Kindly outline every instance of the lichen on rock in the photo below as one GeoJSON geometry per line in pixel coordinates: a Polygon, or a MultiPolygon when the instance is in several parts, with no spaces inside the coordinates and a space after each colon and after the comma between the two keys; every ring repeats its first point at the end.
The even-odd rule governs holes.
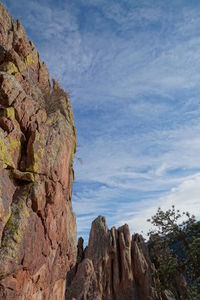
{"type": "Polygon", "coordinates": [[[73,178],[73,157],[76,147],[76,131],[74,123],[72,110],[68,95],[54,80],[51,87],[48,70],[45,64],[41,59],[33,43],[28,40],[20,21],[15,22],[1,2],[0,4],[0,154],[0,299],[64,299],[66,273],[74,266],[76,259],[76,222],[71,203],[71,198],[73,178]]]}

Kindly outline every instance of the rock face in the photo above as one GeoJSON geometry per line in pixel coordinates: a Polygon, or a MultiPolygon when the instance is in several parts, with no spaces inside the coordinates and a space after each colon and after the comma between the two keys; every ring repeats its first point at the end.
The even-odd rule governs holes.
{"type": "Polygon", "coordinates": [[[65,290],[65,280],[66,274],[76,262],[76,226],[75,217],[72,211],[71,200],[73,176],[73,157],[76,146],[76,132],[74,124],[72,110],[68,96],[61,88],[57,82],[53,80],[53,86],[50,85],[49,75],[46,65],[41,61],[38,53],[32,42],[28,41],[20,21],[15,22],[0,2],[0,299],[63,299],[65,290]]]}
{"type": "Polygon", "coordinates": [[[104,217],[100,216],[93,221],[90,233],[89,243],[85,250],[83,248],[83,239],[80,237],[77,248],[77,264],[68,274],[67,279],[66,300],[81,300],[85,299],[92,300],[170,300],[191,299],[187,293],[186,281],[181,273],[177,270],[174,274],[173,282],[168,282],[168,288],[162,286],[162,281],[159,277],[159,273],[155,266],[152,262],[159,258],[159,253],[156,252],[156,247],[151,248],[149,243],[145,243],[143,237],[137,234],[130,236],[129,228],[127,224],[116,229],[115,226],[109,230],[104,217]]]}
{"type": "Polygon", "coordinates": [[[140,235],[134,235],[131,240],[128,224],[117,229],[113,228],[109,230],[104,217],[99,216],[92,224],[88,246],[84,252],[80,249],[80,242],[78,247],[80,255],[78,257],[78,263],[76,267],[76,271],[73,279],[68,283],[66,299],[68,300],[73,299],[79,300],[84,299],[98,300],[102,299],[109,300],[128,300],[132,299],[139,300],[145,300],[158,299],[155,292],[153,275],[155,270],[154,267],[149,258],[148,252],[143,239],[140,235]]]}

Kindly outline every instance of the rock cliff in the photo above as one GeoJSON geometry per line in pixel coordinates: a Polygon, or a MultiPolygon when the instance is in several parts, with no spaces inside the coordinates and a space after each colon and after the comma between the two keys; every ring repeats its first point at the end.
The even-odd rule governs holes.
{"type": "Polygon", "coordinates": [[[90,234],[88,247],[83,252],[82,247],[82,242],[79,241],[78,250],[78,262],[74,274],[70,277],[71,274],[68,275],[68,280],[67,299],[75,299],[79,300],[84,299],[98,300],[102,299],[111,300],[124,300],[137,299],[145,300],[156,299],[153,279],[154,267],[149,258],[148,252],[143,239],[140,235],[135,235],[131,238],[128,226],[127,224],[117,229],[114,227],[110,230],[109,230],[104,217],[99,216],[98,218],[93,221],[90,234]]]}
{"type": "Polygon", "coordinates": [[[20,22],[15,22],[0,2],[0,299],[63,299],[65,290],[65,280],[66,274],[76,262],[76,222],[72,209],[71,200],[73,176],[73,158],[76,146],[76,132],[74,124],[72,110],[68,96],[54,79],[51,87],[47,66],[42,61],[33,43],[27,40],[26,34],[20,22]]]}
{"type": "Polygon", "coordinates": [[[126,224],[117,229],[114,227],[109,230],[104,217],[100,216],[93,221],[90,233],[89,243],[85,250],[83,248],[83,239],[79,238],[77,256],[77,264],[68,274],[67,283],[66,300],[81,300],[83,299],[94,300],[166,300],[189,299],[186,290],[186,283],[184,277],[177,271],[174,275],[174,280],[170,284],[170,289],[160,289],[161,283],[157,270],[152,262],[153,260],[151,254],[155,257],[157,257],[156,249],[150,248],[145,242],[141,235],[136,234],[131,237],[128,225],[126,224]]]}

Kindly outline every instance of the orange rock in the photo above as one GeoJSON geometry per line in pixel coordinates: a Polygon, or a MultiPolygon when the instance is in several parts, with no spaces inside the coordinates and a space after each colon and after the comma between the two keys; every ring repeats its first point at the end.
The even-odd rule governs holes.
{"type": "Polygon", "coordinates": [[[64,299],[65,293],[65,284],[66,273],[76,264],[76,221],[72,210],[71,199],[73,176],[73,157],[76,146],[76,134],[71,107],[68,96],[59,85],[50,86],[49,74],[45,64],[40,60],[39,55],[33,43],[28,41],[26,34],[20,22],[15,22],[0,2],[0,139],[0,288],[0,299],[46,299],[64,299]]]}
{"type": "Polygon", "coordinates": [[[67,287],[67,300],[78,299],[88,299],[123,300],[149,300],[154,299],[152,292],[153,283],[152,282],[153,266],[148,256],[148,251],[143,239],[137,235],[133,236],[131,241],[129,228],[127,224],[116,229],[114,227],[110,230],[109,230],[104,217],[99,216],[98,218],[93,221],[90,233],[89,243],[81,257],[82,257],[82,261],[80,263],[80,256],[78,256],[78,268],[74,275],[74,278],[69,281],[67,287]],[[93,299],[91,296],[91,289],[93,294],[93,299]],[[80,298],[84,296],[86,298],[80,298]]]}

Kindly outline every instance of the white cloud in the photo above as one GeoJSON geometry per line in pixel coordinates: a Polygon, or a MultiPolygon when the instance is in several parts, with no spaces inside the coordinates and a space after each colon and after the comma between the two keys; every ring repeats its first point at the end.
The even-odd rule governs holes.
{"type": "MultiPolygon", "coordinates": [[[[184,127],[163,133],[158,131],[157,133],[153,132],[149,139],[143,136],[131,141],[127,138],[123,138],[116,140],[107,140],[107,144],[103,139],[91,145],[85,145],[85,151],[87,151],[87,160],[83,161],[83,165],[78,167],[79,172],[76,175],[77,182],[95,182],[108,186],[100,191],[91,188],[84,194],[80,195],[80,199],[75,205],[75,211],[85,213],[89,211],[92,215],[88,220],[87,227],[89,230],[91,219],[101,213],[106,215],[109,224],[117,226],[128,222],[132,232],[141,231],[147,232],[148,226],[146,219],[155,213],[159,205],[166,210],[174,203],[178,209],[188,210],[192,213],[195,212],[198,217],[199,196],[200,192],[199,188],[200,174],[195,172],[200,170],[200,161],[199,157],[200,145],[199,138],[200,126],[196,125],[189,127],[184,127]],[[152,143],[156,152],[142,155],[142,151],[145,147],[144,142],[148,148],[152,143]],[[108,205],[112,206],[113,214],[110,216],[107,210],[108,205]],[[126,144],[130,146],[127,152],[126,144]],[[161,146],[166,150],[160,150],[161,146]],[[145,192],[145,198],[141,195],[145,192]],[[86,206],[82,205],[86,202],[86,206]]],[[[85,226],[82,221],[79,225],[80,231],[85,226]]]]}
{"type": "Polygon", "coordinates": [[[169,209],[173,205],[175,205],[175,208],[185,212],[187,211],[195,215],[197,219],[200,219],[200,173],[196,174],[185,179],[177,188],[172,188],[168,195],[160,198],[155,201],[150,201],[147,206],[146,202],[141,204],[138,210],[137,209],[135,214],[134,209],[134,205],[132,206],[133,216],[125,218],[118,223],[119,225],[124,223],[128,223],[132,232],[132,233],[137,232],[142,232],[147,233],[151,226],[146,220],[148,219],[156,213],[158,206],[165,210],[169,209]]]}

